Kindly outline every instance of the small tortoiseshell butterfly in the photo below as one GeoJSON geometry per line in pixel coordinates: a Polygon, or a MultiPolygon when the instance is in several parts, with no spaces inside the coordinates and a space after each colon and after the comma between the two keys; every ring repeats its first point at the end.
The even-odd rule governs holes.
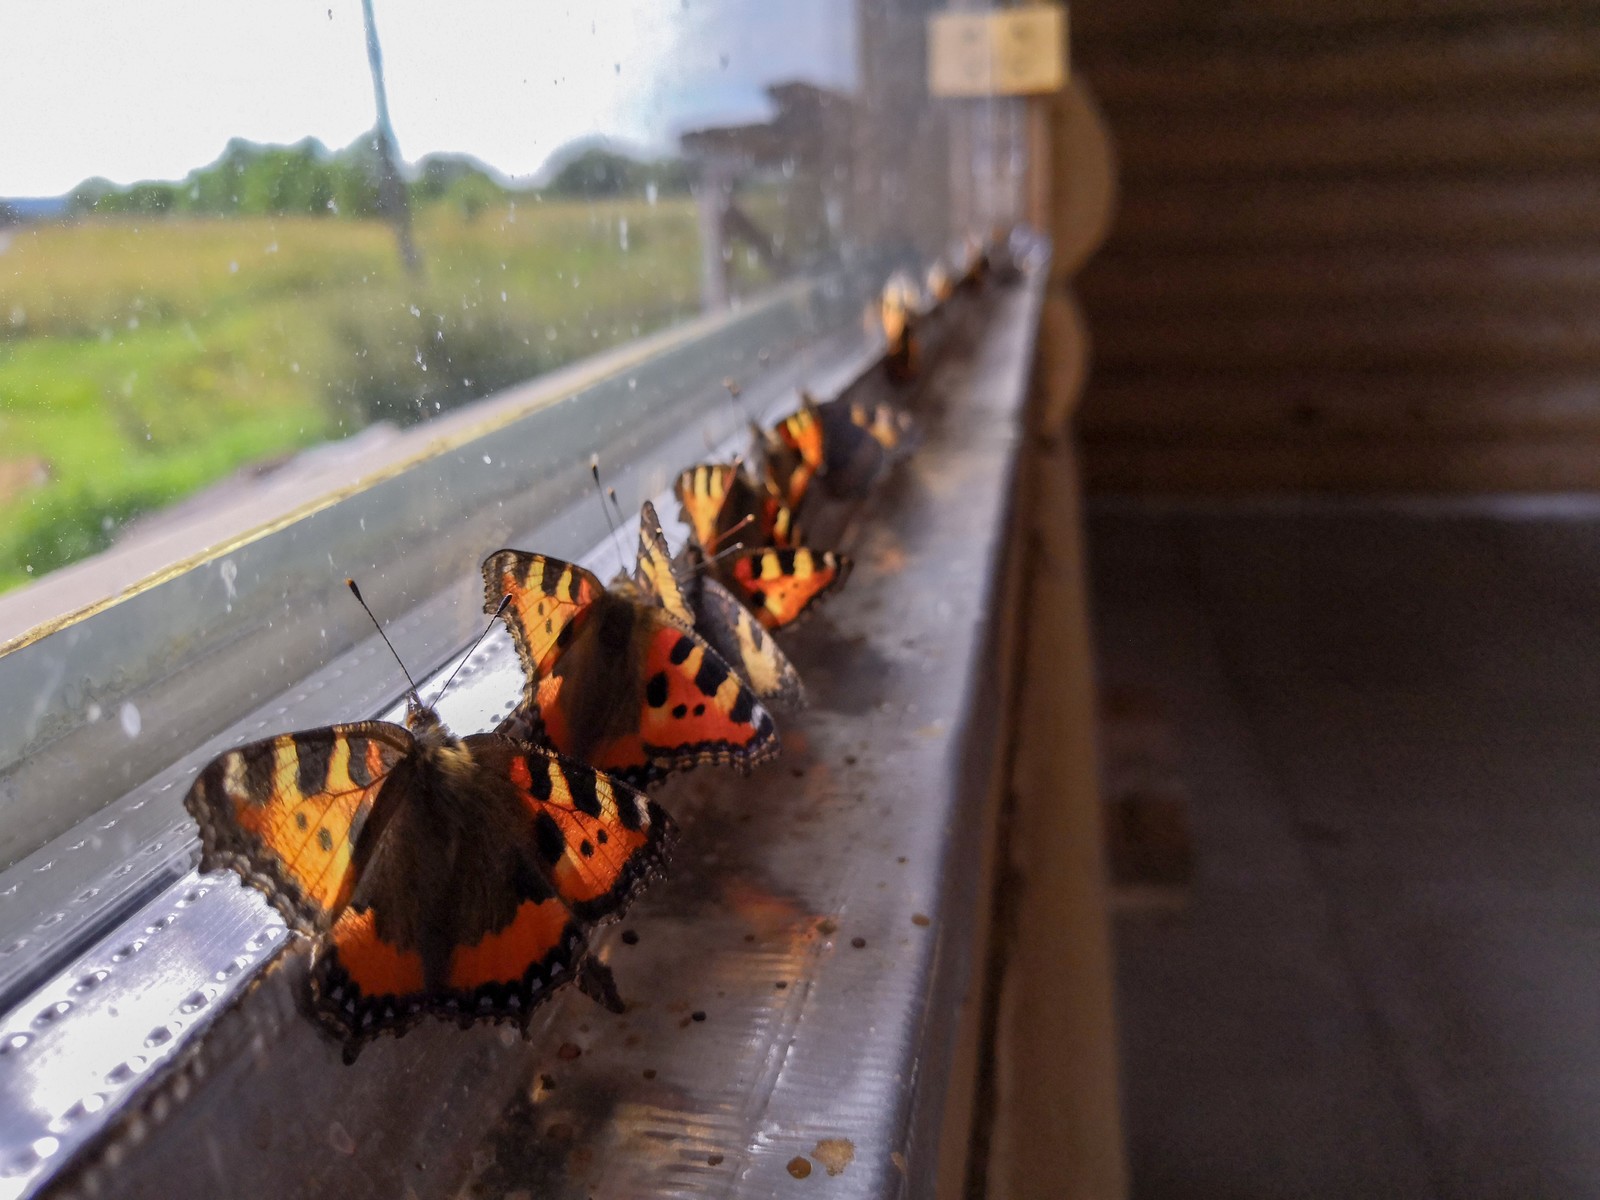
{"type": "Polygon", "coordinates": [[[459,1021],[514,1021],[526,1030],[533,1010],[561,984],[574,977],[603,1002],[619,1007],[607,970],[585,957],[591,926],[619,914],[641,884],[659,868],[672,826],[668,817],[646,797],[590,768],[495,733],[456,737],[413,694],[404,726],[371,720],[281,735],[228,751],[203,768],[184,800],[200,827],[202,871],[228,867],[265,895],[291,927],[313,938],[312,1011],[344,1044],[347,1063],[367,1040],[384,1031],[402,1033],[429,1014],[459,1021]]]}
{"type": "MultiPolygon", "coordinates": [[[[526,674],[525,698],[501,729],[525,728],[560,751],[641,787],[677,770],[704,764],[728,764],[744,770],[777,754],[779,746],[775,722],[733,670],[674,610],[644,600],[631,586],[608,590],[592,572],[561,560],[514,550],[500,550],[483,562],[487,612],[506,594],[512,599],[503,613],[526,674]]],[[[656,584],[671,588],[669,569],[656,584]]],[[[672,608],[685,611],[680,598],[672,608]]]]}
{"type": "MultiPolygon", "coordinates": [[[[767,499],[743,478],[734,464],[701,464],[679,475],[675,490],[699,551],[690,553],[691,567],[705,570],[755,613],[759,623],[769,630],[780,629],[801,617],[824,595],[844,585],[852,564],[847,555],[811,549],[791,541],[773,546],[773,527],[760,519],[768,510],[767,499]],[[716,547],[733,537],[752,547],[730,555],[716,551],[716,547]]],[[[792,525],[784,526],[789,538],[798,536],[792,525]]],[[[785,514],[793,511],[780,504],[776,511],[785,514]]]]}
{"type": "Polygon", "coordinates": [[[757,444],[763,475],[769,492],[793,510],[799,509],[814,478],[826,468],[824,433],[817,405],[808,394],[801,391],[801,407],[783,419],[769,432],[758,430],[760,438],[757,444]]]}
{"type": "Polygon", "coordinates": [[[734,666],[760,702],[784,711],[795,711],[805,705],[804,689],[797,670],[748,608],[743,605],[701,565],[689,569],[680,581],[653,505],[647,501],[641,507],[637,564],[630,583],[646,598],[688,623],[725,661],[734,666]]]}
{"type": "Polygon", "coordinates": [[[701,463],[679,474],[673,489],[696,544],[709,552],[737,534],[739,541],[747,545],[788,547],[800,544],[804,537],[794,519],[794,510],[779,497],[761,489],[747,479],[737,463],[701,463]]]}
{"type": "Polygon", "coordinates": [[[763,446],[768,488],[793,509],[798,509],[814,477],[836,499],[864,500],[892,463],[910,451],[912,425],[909,416],[882,402],[873,405],[843,397],[820,405],[802,391],[800,408],[777,425],[763,446]]]}
{"type": "Polygon", "coordinates": [[[909,452],[914,442],[914,424],[910,415],[882,401],[872,406],[856,401],[841,401],[823,407],[824,413],[836,406],[843,409],[844,414],[853,425],[864,430],[894,458],[909,452]]]}
{"type": "Polygon", "coordinates": [[[902,381],[913,379],[918,372],[920,355],[915,323],[920,298],[915,282],[903,273],[898,272],[887,281],[880,298],[879,315],[886,346],[885,366],[891,379],[902,381]]]}
{"type": "Polygon", "coordinates": [[[986,279],[991,265],[988,250],[982,239],[977,234],[968,234],[964,242],[962,272],[957,286],[962,290],[971,291],[980,290],[986,279]]]}

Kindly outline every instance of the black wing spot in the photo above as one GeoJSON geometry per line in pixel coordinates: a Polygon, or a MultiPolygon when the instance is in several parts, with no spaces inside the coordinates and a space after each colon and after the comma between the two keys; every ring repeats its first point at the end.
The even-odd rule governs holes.
{"type": "Polygon", "coordinates": [[[368,764],[367,757],[360,742],[350,742],[346,771],[352,781],[360,788],[367,788],[374,780],[368,764]]]}
{"type": "Polygon", "coordinates": [[[759,609],[765,607],[767,598],[764,590],[753,586],[746,589],[749,602],[752,607],[759,609]]]}
{"type": "Polygon", "coordinates": [[[706,707],[704,703],[698,703],[693,710],[695,717],[703,716],[706,710],[706,707]]]}
{"type": "Polygon", "coordinates": [[[544,625],[544,629],[547,636],[553,634],[553,626],[551,618],[546,618],[544,625]]]}
{"type": "Polygon", "coordinates": [[[295,820],[297,828],[302,831],[308,829],[309,822],[306,814],[302,811],[295,812],[295,820]]]}
{"type": "Polygon", "coordinates": [[[589,840],[585,839],[580,842],[579,849],[581,855],[586,858],[592,857],[595,852],[595,847],[589,840]]]}
{"type": "Polygon", "coordinates": [[[597,791],[597,777],[592,771],[578,770],[568,771],[567,782],[573,806],[577,811],[591,817],[600,817],[602,810],[597,791]]]}
{"type": "Polygon", "coordinates": [[[325,827],[320,827],[317,832],[316,837],[319,847],[326,853],[332,853],[334,842],[331,832],[325,827]]]}
{"type": "Polygon", "coordinates": [[[299,792],[306,796],[314,795],[324,790],[327,786],[332,745],[331,739],[305,739],[296,742],[297,769],[296,782],[299,792]]]}
{"type": "Polygon", "coordinates": [[[692,640],[686,637],[680,637],[669,652],[669,659],[675,665],[681,665],[689,656],[694,648],[694,644],[692,640]]]}
{"type": "Polygon", "coordinates": [[[549,802],[552,794],[553,786],[550,774],[550,761],[539,756],[529,755],[525,760],[529,777],[528,792],[533,799],[541,803],[549,802]]]}
{"type": "Polygon", "coordinates": [[[744,724],[749,721],[754,709],[754,701],[752,693],[746,688],[741,687],[729,714],[731,720],[737,724],[744,724]]]}
{"type": "Polygon", "coordinates": [[[546,595],[555,595],[563,569],[561,564],[553,560],[546,558],[541,560],[541,573],[539,585],[540,592],[546,595]]]}
{"type": "Polygon", "coordinates": [[[552,865],[559,861],[566,849],[565,839],[557,822],[546,812],[539,812],[535,818],[535,836],[539,855],[547,863],[552,865]]]}
{"type": "Polygon", "coordinates": [[[564,649],[570,644],[576,635],[576,621],[568,621],[555,637],[555,646],[564,649]]]}
{"type": "Polygon", "coordinates": [[[658,671],[647,680],[645,696],[647,702],[651,708],[659,708],[665,705],[669,697],[668,680],[665,671],[658,671]]]}
{"type": "Polygon", "coordinates": [[[276,768],[275,755],[271,753],[258,753],[240,756],[244,759],[243,786],[244,794],[255,804],[264,804],[276,792],[274,773],[276,768]]]}
{"type": "Polygon", "coordinates": [[[729,669],[715,655],[707,654],[702,657],[701,664],[695,676],[694,682],[701,692],[708,696],[714,696],[729,676],[729,669]]]}
{"type": "Polygon", "coordinates": [[[608,832],[603,828],[596,830],[596,841],[601,845],[606,845],[609,841],[609,837],[608,832]]]}
{"type": "Polygon", "coordinates": [[[672,708],[671,715],[676,719],[681,719],[688,715],[688,706],[680,703],[672,708]]]}

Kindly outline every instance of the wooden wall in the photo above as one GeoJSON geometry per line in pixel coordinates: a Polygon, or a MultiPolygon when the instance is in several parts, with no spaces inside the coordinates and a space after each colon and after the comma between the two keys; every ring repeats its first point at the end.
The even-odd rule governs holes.
{"type": "Polygon", "coordinates": [[[1080,423],[1091,489],[1163,492],[1551,490],[1600,488],[1600,4],[1535,0],[1080,0],[1072,6],[1075,69],[1099,98],[1118,150],[1122,194],[1111,237],[1078,279],[1096,354],[1080,423]]]}

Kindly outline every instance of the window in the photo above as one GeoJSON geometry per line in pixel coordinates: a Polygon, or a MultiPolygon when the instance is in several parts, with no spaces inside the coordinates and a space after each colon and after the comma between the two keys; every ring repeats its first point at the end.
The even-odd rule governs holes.
{"type": "MultiPolygon", "coordinates": [[[[893,269],[922,270],[1016,212],[1017,111],[1002,102],[931,102],[924,81],[925,4],[886,0],[774,5],[745,0],[632,0],[602,7],[532,3],[322,3],[234,12],[172,0],[127,10],[66,2],[15,14],[0,52],[0,106],[35,116],[0,129],[0,589],[0,997],[8,1008],[64,987],[61,1020],[82,1020],[100,1001],[59,975],[93,949],[122,966],[197,910],[217,936],[182,962],[205,1009],[275,951],[253,895],[191,881],[193,829],[179,802],[199,763],[242,738],[379,712],[398,694],[397,674],[341,586],[356,575],[413,673],[429,673],[456,658],[482,624],[473,577],[482,554],[508,541],[579,559],[606,542],[587,467],[596,452],[625,503],[661,493],[677,469],[736,438],[746,421],[723,385],[734,380],[758,415],[791,405],[794,386],[841,386],[864,361],[862,311],[893,269]],[[202,960],[247,926],[218,966],[202,960]]],[[[50,1128],[85,1097],[50,1092],[47,1070],[18,1105],[35,1136],[0,1167],[32,1187],[85,1126],[50,1128]]],[[[446,717],[461,731],[492,724],[504,680],[459,684],[446,717]]],[[[6,1028],[19,1063],[51,1023],[20,1009],[6,1028]]],[[[113,1110],[137,1079],[85,1093],[113,1110]]],[[[117,1059],[159,1061],[161,1042],[117,1059]]]]}

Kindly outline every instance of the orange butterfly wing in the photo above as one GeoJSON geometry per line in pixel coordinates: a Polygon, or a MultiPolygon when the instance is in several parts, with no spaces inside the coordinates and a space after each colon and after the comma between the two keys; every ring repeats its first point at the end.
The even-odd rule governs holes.
{"type": "Polygon", "coordinates": [[[660,607],[606,591],[589,571],[556,560],[507,549],[485,561],[486,609],[497,607],[502,594],[513,597],[503,616],[511,630],[527,675],[524,702],[510,721],[525,723],[553,748],[638,786],[694,765],[725,764],[745,768],[777,753],[777,738],[772,719],[733,671],[682,620],[660,607]]]}
{"type": "Polygon", "coordinates": [[[730,765],[743,770],[776,754],[779,745],[773,719],[738,676],[705,642],[659,608],[635,604],[633,619],[641,624],[638,660],[620,662],[592,657],[590,675],[550,675],[538,681],[535,701],[542,735],[552,746],[636,786],[644,786],[672,772],[702,765],[730,765]],[[622,704],[639,699],[625,727],[597,736],[573,715],[585,691],[615,689],[622,704]],[[638,692],[623,690],[637,682],[638,692]]]}
{"type": "Polygon", "coordinates": [[[776,443],[788,451],[787,455],[769,457],[769,464],[777,467],[772,482],[780,499],[790,507],[797,507],[805,497],[812,479],[824,468],[824,432],[814,402],[802,392],[802,407],[779,422],[773,432],[776,443]]]}
{"type": "Polygon", "coordinates": [[[823,467],[823,432],[814,401],[808,396],[802,396],[802,407],[783,419],[774,430],[781,441],[799,454],[803,462],[815,471],[823,467]]]}
{"type": "Polygon", "coordinates": [[[703,547],[713,546],[724,529],[724,514],[739,471],[735,464],[717,464],[701,463],[681,473],[675,482],[674,491],[681,507],[682,518],[689,527],[697,544],[703,547]]]}
{"type": "Polygon", "coordinates": [[[798,547],[749,551],[734,557],[726,566],[726,575],[735,593],[752,609],[763,626],[769,629],[783,628],[801,617],[823,596],[843,585],[851,569],[851,559],[842,554],[798,547]]]}
{"type": "Polygon", "coordinates": [[[585,612],[604,593],[604,585],[590,571],[565,561],[505,548],[489,556],[481,566],[485,582],[485,612],[496,612],[504,596],[512,597],[504,616],[529,683],[549,671],[557,657],[575,639],[585,612]]]}
{"type": "Polygon", "coordinates": [[[291,926],[308,934],[327,929],[346,905],[359,870],[354,858],[357,842],[382,787],[396,766],[411,753],[415,741],[405,728],[384,722],[361,722],[281,735],[225,752],[203,769],[185,797],[185,806],[199,825],[202,845],[201,870],[232,868],[250,885],[263,892],[291,926]]]}
{"type": "Polygon", "coordinates": [[[673,770],[703,764],[725,764],[744,770],[777,754],[779,747],[775,723],[736,674],[705,642],[655,610],[646,610],[649,633],[644,659],[645,701],[640,723],[640,738],[647,756],[673,770]]]}
{"type": "Polygon", "coordinates": [[[693,624],[693,614],[673,569],[672,558],[655,509],[649,500],[641,505],[638,551],[634,579],[641,588],[667,611],[686,624],[693,624]]]}
{"type": "Polygon", "coordinates": [[[469,763],[453,801],[467,811],[473,832],[485,844],[471,846],[472,886],[453,886],[448,943],[441,947],[402,943],[385,910],[417,902],[401,880],[375,880],[365,889],[372,903],[354,902],[333,928],[312,972],[318,1016],[346,1040],[348,1058],[366,1038],[387,1029],[402,1030],[429,1013],[462,1020],[517,1021],[525,1026],[533,1010],[562,983],[580,973],[591,926],[618,915],[642,884],[660,869],[673,826],[665,813],[641,794],[585,766],[495,734],[479,734],[459,743],[469,763]]]}

